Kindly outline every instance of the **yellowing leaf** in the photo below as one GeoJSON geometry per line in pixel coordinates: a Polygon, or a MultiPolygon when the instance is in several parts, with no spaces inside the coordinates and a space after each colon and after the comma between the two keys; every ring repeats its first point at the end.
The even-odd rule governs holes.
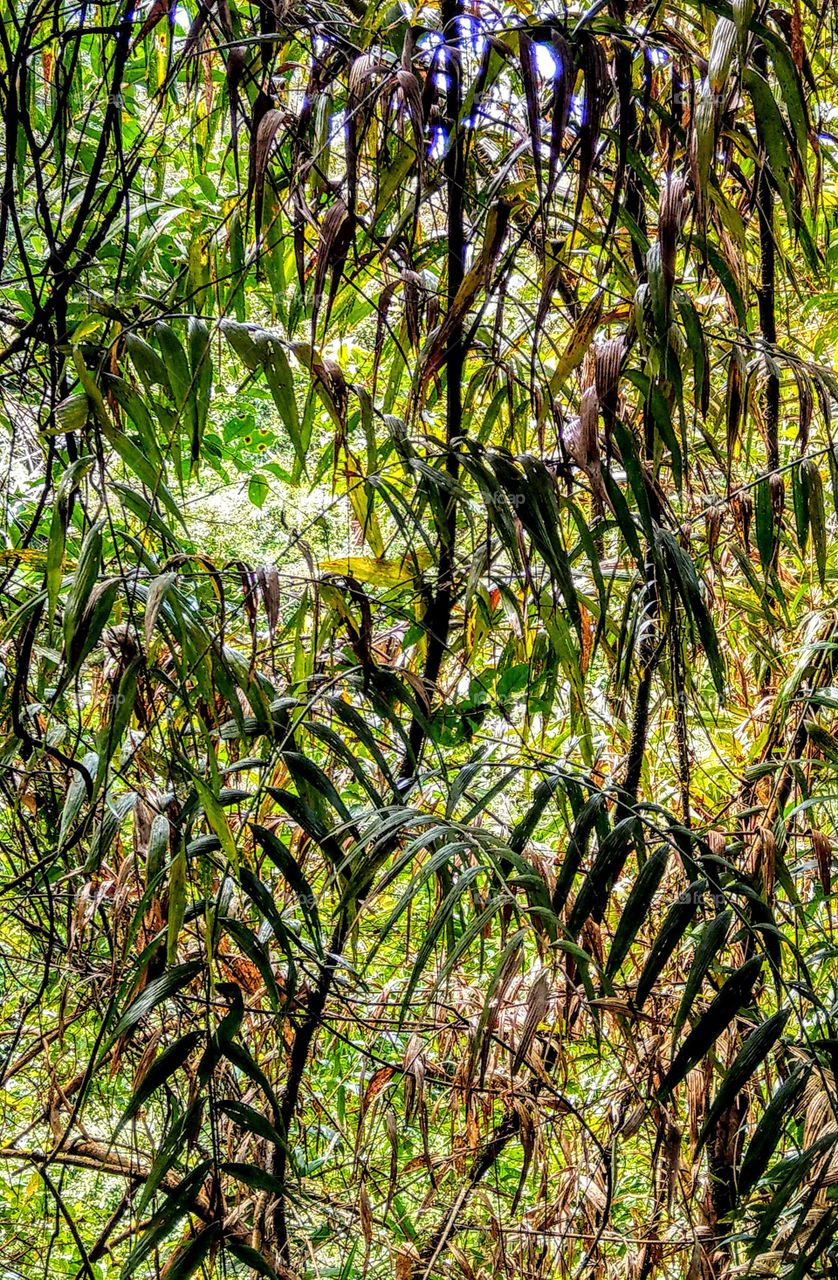
{"type": "MultiPolygon", "coordinates": [[[[567,345],[550,379],[549,386],[550,398],[554,398],[561,389],[568,377],[582,361],[594,337],[602,312],[604,295],[598,293],[588,304],[574,325],[567,345]]],[[[545,397],[545,404],[542,413],[544,417],[549,409],[549,399],[545,397]]]]}
{"type": "Polygon", "coordinates": [[[392,587],[413,582],[417,572],[427,568],[430,562],[430,554],[426,549],[422,549],[407,559],[389,559],[366,556],[350,556],[335,558],[320,563],[320,568],[323,572],[341,574],[353,577],[359,581],[373,586],[392,587]]]}
{"type": "Polygon", "coordinates": [[[238,851],[234,837],[227,818],[221,805],[211,789],[202,779],[195,777],[194,781],[197,793],[205,814],[208,823],[213,833],[218,839],[235,873],[238,873],[239,862],[238,851]]]}

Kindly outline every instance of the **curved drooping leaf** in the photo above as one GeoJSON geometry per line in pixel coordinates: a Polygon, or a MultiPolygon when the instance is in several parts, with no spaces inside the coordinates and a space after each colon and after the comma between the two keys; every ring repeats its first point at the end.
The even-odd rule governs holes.
{"type": "Polygon", "coordinates": [[[178,1039],[155,1058],[136,1085],[132,1098],[124,1111],[117,1127],[116,1134],[143,1108],[153,1093],[181,1068],[203,1039],[203,1033],[199,1031],[190,1031],[178,1039]]]}
{"type": "Polygon", "coordinates": [[[697,913],[706,885],[705,881],[697,880],[690,884],[671,906],[651,947],[638,983],[634,998],[636,1006],[640,1009],[651,992],[661,972],[697,913]]]}
{"type": "Polygon", "coordinates": [[[721,1115],[735,1100],[738,1093],[742,1090],[779,1039],[788,1020],[789,1010],[781,1009],[756,1028],[745,1040],[724,1076],[707,1112],[698,1140],[699,1148],[704,1144],[721,1115]]]}
{"type": "Polygon", "coordinates": [[[112,1032],[112,1039],[118,1039],[136,1026],[165,1000],[182,990],[203,970],[203,960],[193,960],[171,967],[159,977],[150,982],[129,1005],[118,1020],[112,1032]]]}
{"type": "Polygon", "coordinates": [[[606,976],[611,977],[619,970],[648,915],[652,902],[666,870],[670,850],[664,845],[649,856],[641,868],[621,912],[609,953],[606,968],[606,976]]]}
{"type": "Polygon", "coordinates": [[[753,956],[736,971],[728,977],[708,1007],[697,1020],[677,1051],[661,1083],[660,1091],[662,1096],[668,1096],[692,1068],[712,1047],[721,1034],[748,1001],[761,973],[763,962],[763,957],[753,956]]]}
{"type": "Polygon", "coordinates": [[[704,925],[697,940],[688,970],[682,997],[676,1013],[673,1028],[673,1040],[677,1037],[690,1014],[696,997],[711,966],[721,950],[729,932],[733,916],[731,911],[726,910],[715,916],[704,925]]]}
{"type": "Polygon", "coordinates": [[[790,1114],[805,1084],[808,1072],[807,1068],[802,1064],[790,1072],[774,1092],[744,1152],[737,1175],[743,1194],[747,1194],[765,1172],[772,1156],[782,1140],[785,1122],[790,1114]]]}

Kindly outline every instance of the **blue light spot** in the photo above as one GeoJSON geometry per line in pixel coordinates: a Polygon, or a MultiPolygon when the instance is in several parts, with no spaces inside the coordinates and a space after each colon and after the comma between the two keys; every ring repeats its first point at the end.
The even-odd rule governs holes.
{"type": "Polygon", "coordinates": [[[559,64],[555,55],[549,45],[538,43],[535,46],[535,58],[537,67],[540,75],[546,79],[552,80],[556,75],[559,69],[559,64]]]}

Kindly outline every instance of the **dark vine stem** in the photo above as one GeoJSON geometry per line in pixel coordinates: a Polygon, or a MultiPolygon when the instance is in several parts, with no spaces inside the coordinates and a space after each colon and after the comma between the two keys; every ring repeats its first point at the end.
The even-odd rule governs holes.
{"type": "MultiPolygon", "coordinates": [[[[466,244],[464,197],[465,167],[465,137],[458,124],[462,99],[462,76],[460,19],[462,14],[462,0],[442,0],[443,29],[446,39],[446,112],[448,127],[448,145],[444,161],[447,202],[447,304],[450,310],[464,277],[466,244]]],[[[454,583],[457,527],[457,502],[453,494],[448,497],[440,534],[439,559],[435,594],[425,616],[427,651],[423,677],[429,701],[432,697],[448,642],[455,591],[454,583]]],[[[444,358],[446,374],[446,475],[453,489],[459,475],[459,464],[456,447],[462,433],[462,395],[463,373],[468,346],[461,321],[453,327],[444,358]]],[[[402,765],[402,777],[410,777],[418,767],[427,734],[426,725],[414,715],[409,731],[408,748],[402,765]]]]}
{"type": "MultiPolygon", "coordinates": [[[[757,113],[756,126],[760,147],[760,161],[756,186],[756,197],[760,250],[760,274],[757,293],[760,333],[766,348],[777,343],[777,335],[775,305],[776,283],[774,230],[773,225],[774,197],[771,174],[764,134],[757,113]]],[[[780,386],[778,374],[769,366],[766,378],[763,402],[765,422],[768,471],[775,472],[779,466],[779,426],[780,386]]],[[[760,43],[754,52],[754,63],[758,74],[767,77],[767,56],[764,44],[760,43]]]]}

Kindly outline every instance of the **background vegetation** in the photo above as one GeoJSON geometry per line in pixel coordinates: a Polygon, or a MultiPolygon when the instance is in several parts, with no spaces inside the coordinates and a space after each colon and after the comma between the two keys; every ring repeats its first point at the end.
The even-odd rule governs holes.
{"type": "Polygon", "coordinates": [[[0,551],[0,1277],[247,1276],[312,1278],[831,1276],[838,1265],[838,1002],[833,883],[838,769],[836,327],[835,8],[815,1],[597,2],[591,8],[300,0],[0,0],[0,412],[5,490],[0,551]]]}

